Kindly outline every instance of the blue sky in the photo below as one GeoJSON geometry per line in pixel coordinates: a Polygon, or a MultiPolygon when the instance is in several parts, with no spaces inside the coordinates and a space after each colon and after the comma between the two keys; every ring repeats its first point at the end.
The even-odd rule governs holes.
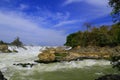
{"type": "Polygon", "coordinates": [[[71,33],[81,30],[85,30],[86,28],[82,25],[86,22],[88,22],[92,24],[93,25],[108,25],[112,24],[112,18],[110,15],[111,9],[108,4],[108,0],[64,0],[0,0],[0,40],[3,40],[7,42],[12,42],[10,41],[14,40],[18,35],[22,41],[26,44],[46,45],[62,45],[64,44],[66,40],[66,36],[71,33]]]}

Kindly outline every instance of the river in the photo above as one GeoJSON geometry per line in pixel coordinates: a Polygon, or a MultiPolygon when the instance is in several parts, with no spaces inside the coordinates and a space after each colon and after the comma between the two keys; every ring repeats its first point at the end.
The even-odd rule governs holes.
{"type": "Polygon", "coordinates": [[[34,60],[38,59],[37,56],[40,52],[40,51],[45,49],[45,47],[37,46],[24,46],[28,49],[26,50],[22,48],[19,48],[15,47],[11,46],[13,47],[9,47],[10,50],[15,49],[20,52],[16,53],[0,53],[0,69],[8,80],[93,80],[100,76],[107,74],[114,73],[118,73],[118,71],[117,70],[112,68],[109,61],[105,60],[98,60],[88,59],[80,61],[62,62],[46,64],[40,63],[35,63],[34,60]],[[36,64],[32,67],[24,67],[12,65],[18,63],[32,63],[36,64]]]}

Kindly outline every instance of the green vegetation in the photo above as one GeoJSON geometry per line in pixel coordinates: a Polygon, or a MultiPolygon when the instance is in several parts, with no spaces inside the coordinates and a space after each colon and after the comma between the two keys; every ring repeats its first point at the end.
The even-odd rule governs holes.
{"type": "Polygon", "coordinates": [[[113,21],[119,23],[120,23],[120,0],[109,0],[109,5],[113,8],[111,13],[113,17],[113,21]]]}
{"type": "Polygon", "coordinates": [[[75,33],[73,33],[67,36],[67,40],[65,44],[66,46],[70,46],[74,47],[79,46],[83,46],[85,47],[90,45],[91,46],[102,46],[100,47],[107,46],[111,46],[111,47],[115,46],[120,45],[120,23],[119,25],[120,21],[120,0],[109,0],[109,5],[113,8],[111,14],[112,12],[112,14],[114,21],[115,22],[117,23],[111,26],[100,26],[99,28],[91,26],[91,24],[90,23],[86,23],[83,25],[87,27],[87,30],[82,32],[80,31],[79,31],[75,33]]]}
{"type": "Polygon", "coordinates": [[[69,54],[67,53],[55,53],[55,56],[56,60],[61,60],[69,54]]]}
{"type": "Polygon", "coordinates": [[[7,44],[7,43],[1,40],[0,41],[0,45],[7,44]]]}
{"type": "Polygon", "coordinates": [[[12,43],[11,41],[11,45],[14,45],[19,47],[23,46],[23,44],[20,40],[18,36],[12,43]]]}
{"type": "Polygon", "coordinates": [[[19,47],[23,47],[23,43],[21,42],[19,37],[17,37],[18,38],[14,38],[16,39],[11,42],[12,43],[7,43],[1,40],[0,43],[0,45],[11,45],[19,47]]]}
{"type": "Polygon", "coordinates": [[[84,47],[89,46],[99,46],[101,47],[108,46],[112,47],[120,45],[120,25],[116,23],[117,24],[115,24],[111,26],[106,26],[104,25],[97,28],[98,27],[92,27],[91,29],[81,32],[83,31],[79,31],[75,33],[73,33],[67,36],[67,40],[65,44],[67,46],[71,46],[73,47],[80,46],[84,47]]]}

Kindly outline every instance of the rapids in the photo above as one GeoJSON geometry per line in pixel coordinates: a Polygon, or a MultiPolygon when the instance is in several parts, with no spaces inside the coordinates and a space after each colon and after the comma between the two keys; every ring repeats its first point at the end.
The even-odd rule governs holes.
{"type": "MultiPolygon", "coordinates": [[[[37,56],[41,51],[45,49],[45,47],[37,46],[24,46],[28,49],[19,48],[14,46],[9,46],[9,49],[12,50],[14,49],[18,51],[18,53],[0,53],[0,69],[8,80],[70,80],[70,79],[72,75],[73,76],[72,79],[71,80],[85,80],[83,78],[79,78],[80,76],[81,75],[86,74],[83,76],[88,75],[86,76],[95,74],[93,75],[101,75],[105,73],[104,69],[107,69],[107,67],[111,70],[109,71],[106,72],[117,72],[111,69],[110,62],[105,60],[94,60],[90,59],[79,61],[64,62],[50,63],[52,64],[35,63],[34,60],[38,59],[37,56]],[[24,67],[12,65],[15,63],[32,63],[37,64],[32,67],[32,68],[28,66],[29,67],[24,68],[24,67]],[[87,72],[85,71],[90,71],[94,73],[87,72]],[[78,77],[77,79],[74,76],[78,77]],[[62,74],[63,76],[60,75],[62,74]],[[84,74],[81,74],[82,73],[84,74]],[[91,74],[88,74],[89,73],[91,74]],[[68,74],[70,75],[67,75],[68,74]],[[51,78],[48,78],[49,77],[51,78]]],[[[91,79],[88,80],[92,80],[92,77],[91,79]]]]}

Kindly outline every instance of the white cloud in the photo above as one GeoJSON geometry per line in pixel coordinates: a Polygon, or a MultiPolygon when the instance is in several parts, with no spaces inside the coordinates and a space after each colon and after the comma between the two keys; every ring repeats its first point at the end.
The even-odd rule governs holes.
{"type": "Polygon", "coordinates": [[[65,6],[73,3],[84,2],[94,6],[106,6],[108,4],[108,0],[101,0],[103,1],[99,0],[66,0],[63,4],[63,6],[65,6]]]}
{"type": "Polygon", "coordinates": [[[50,29],[43,28],[43,26],[33,22],[31,21],[33,20],[27,19],[24,17],[19,15],[15,15],[18,13],[13,13],[9,15],[9,12],[8,14],[1,12],[0,13],[0,39],[2,39],[10,41],[12,39],[13,39],[17,36],[19,36],[24,42],[28,44],[33,43],[33,44],[44,43],[44,44],[46,43],[48,45],[60,45],[64,44],[65,40],[65,36],[64,32],[60,31],[58,31],[50,29]]]}
{"type": "Polygon", "coordinates": [[[20,10],[24,10],[29,8],[29,6],[25,4],[20,4],[19,8],[20,10]]]}
{"type": "Polygon", "coordinates": [[[81,17],[87,20],[91,20],[106,16],[106,15],[110,14],[111,10],[111,9],[108,5],[108,0],[64,0],[66,1],[62,4],[65,6],[75,3],[79,3],[78,2],[81,4],[85,3],[87,4],[84,4],[84,8],[85,10],[82,9],[81,11],[82,11],[86,14],[83,14],[83,12],[81,17]]]}
{"type": "Polygon", "coordinates": [[[94,6],[107,6],[108,4],[108,0],[101,0],[103,1],[99,0],[85,0],[85,2],[94,6]]]}
{"type": "Polygon", "coordinates": [[[67,5],[78,2],[81,2],[83,0],[66,0],[63,4],[63,6],[67,5]]]}
{"type": "Polygon", "coordinates": [[[55,25],[54,27],[59,27],[67,25],[74,24],[78,22],[80,22],[80,20],[69,20],[65,21],[62,21],[55,25]]]}

